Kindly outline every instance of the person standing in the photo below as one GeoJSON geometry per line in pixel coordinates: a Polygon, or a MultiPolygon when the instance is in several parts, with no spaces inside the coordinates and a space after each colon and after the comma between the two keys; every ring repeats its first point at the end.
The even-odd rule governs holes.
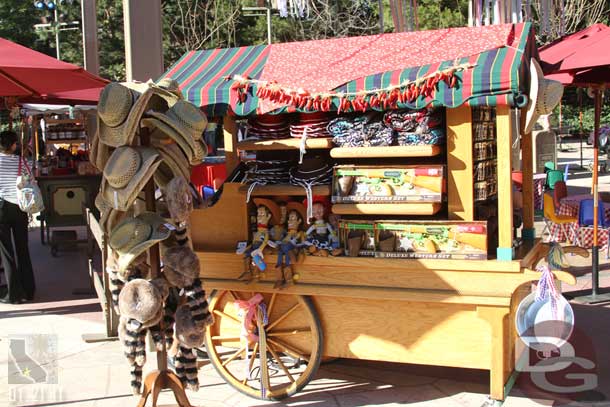
{"type": "Polygon", "coordinates": [[[16,183],[19,171],[20,156],[15,154],[17,147],[17,134],[12,131],[2,131],[0,135],[0,253],[7,285],[6,292],[0,292],[0,302],[16,304],[33,299],[35,291],[35,284],[28,244],[28,215],[19,208],[18,204],[16,183]]]}

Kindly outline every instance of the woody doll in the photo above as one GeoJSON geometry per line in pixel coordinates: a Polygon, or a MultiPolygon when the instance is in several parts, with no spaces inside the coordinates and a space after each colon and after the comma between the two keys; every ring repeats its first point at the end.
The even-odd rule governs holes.
{"type": "Polygon", "coordinates": [[[330,254],[334,256],[340,255],[342,251],[338,245],[334,244],[337,241],[335,228],[327,221],[327,216],[329,203],[327,198],[313,196],[312,212],[313,218],[310,226],[306,232],[306,241],[309,246],[308,252],[313,255],[326,257],[330,254]]]}
{"type": "Polygon", "coordinates": [[[276,203],[272,200],[260,198],[255,198],[254,202],[257,207],[257,228],[249,245],[244,248],[237,251],[237,254],[244,254],[246,269],[238,278],[238,280],[249,282],[259,279],[261,275],[266,269],[263,252],[270,242],[270,234],[269,227],[270,223],[276,223],[279,219],[279,209],[276,203]]]}
{"type": "Polygon", "coordinates": [[[286,204],[287,218],[287,230],[283,239],[278,242],[278,258],[275,269],[279,269],[280,273],[276,282],[273,288],[283,288],[298,281],[299,275],[294,269],[294,264],[298,256],[299,250],[304,246],[305,234],[302,230],[302,226],[306,217],[305,212],[305,208],[301,203],[295,202],[290,202],[286,204]],[[287,265],[289,268],[289,272],[286,276],[285,269],[287,265]]]}

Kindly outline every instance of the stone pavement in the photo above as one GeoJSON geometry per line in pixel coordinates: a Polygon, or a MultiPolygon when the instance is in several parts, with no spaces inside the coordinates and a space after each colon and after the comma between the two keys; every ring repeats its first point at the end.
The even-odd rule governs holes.
{"type": "MultiPolygon", "coordinates": [[[[84,343],[81,338],[82,333],[102,333],[104,329],[100,307],[93,295],[74,295],[72,290],[89,288],[85,251],[61,252],[58,258],[51,258],[48,247],[40,245],[38,231],[31,232],[31,247],[38,288],[35,302],[16,306],[0,305],[0,406],[49,406],[94,407],[135,406],[138,400],[130,395],[128,370],[118,342],[84,343]],[[56,367],[57,385],[10,384],[20,375],[8,369],[12,365],[8,350],[9,339],[30,334],[44,334],[57,335],[56,353],[44,367],[50,372],[56,367]]],[[[302,392],[282,402],[264,402],[247,397],[235,391],[221,379],[209,364],[200,369],[200,389],[198,393],[187,392],[193,406],[329,406],[354,407],[359,406],[478,407],[486,403],[488,388],[488,373],[485,371],[339,359],[322,365],[315,379],[302,392]]],[[[580,399],[600,401],[595,403],[564,403],[534,391],[526,375],[520,375],[516,386],[504,403],[505,407],[572,406],[610,406],[610,391],[610,308],[604,305],[592,306],[574,304],[577,344],[577,356],[583,349],[595,363],[598,385],[595,391],[579,394],[580,399]]],[[[564,287],[565,291],[590,289],[590,259],[571,258],[572,272],[579,277],[576,287],[564,287]]],[[[583,193],[591,183],[585,171],[571,171],[568,185],[572,193],[583,193]]],[[[610,264],[602,254],[601,287],[610,287],[610,264]]],[[[163,392],[160,398],[161,405],[176,405],[171,393],[163,392]]],[[[578,153],[561,153],[561,163],[578,161],[578,153]]],[[[603,175],[603,188],[610,191],[610,176],[603,175]]],[[[147,371],[154,369],[154,353],[146,366],[147,371]]],[[[575,375],[569,385],[580,384],[575,375]]]]}

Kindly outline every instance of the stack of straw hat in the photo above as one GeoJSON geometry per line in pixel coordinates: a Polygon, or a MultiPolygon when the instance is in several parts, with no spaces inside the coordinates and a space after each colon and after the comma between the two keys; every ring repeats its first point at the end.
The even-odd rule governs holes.
{"type": "Polygon", "coordinates": [[[132,391],[137,394],[141,391],[142,367],[146,360],[145,333],[150,332],[158,350],[166,348],[174,349],[183,366],[176,366],[176,371],[185,386],[193,390],[198,390],[197,374],[192,374],[192,366],[196,365],[193,348],[203,345],[198,339],[212,320],[199,277],[199,262],[188,241],[188,220],[192,205],[193,194],[189,184],[191,165],[199,164],[208,152],[202,137],[208,122],[199,108],[184,100],[176,82],[172,80],[163,80],[158,83],[110,83],[102,91],[98,105],[97,132],[92,142],[91,162],[103,172],[101,187],[95,203],[100,213],[100,225],[108,236],[109,250],[106,270],[109,274],[114,308],[121,315],[119,331],[131,369],[132,391]],[[155,207],[167,207],[170,215],[141,210],[138,200],[148,182],[153,182],[162,192],[163,206],[160,201],[155,207]],[[151,280],[147,272],[151,269],[146,263],[146,251],[159,242],[164,242],[164,261],[166,265],[161,276],[151,280]],[[180,307],[179,322],[175,318],[179,303],[180,307]]]}

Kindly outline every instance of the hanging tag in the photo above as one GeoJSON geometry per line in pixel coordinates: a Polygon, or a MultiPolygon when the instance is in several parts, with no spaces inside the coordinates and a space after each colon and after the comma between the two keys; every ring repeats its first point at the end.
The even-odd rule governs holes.
{"type": "Polygon", "coordinates": [[[171,231],[176,231],[177,229],[173,224],[169,223],[164,223],[164,226],[171,231]]]}

